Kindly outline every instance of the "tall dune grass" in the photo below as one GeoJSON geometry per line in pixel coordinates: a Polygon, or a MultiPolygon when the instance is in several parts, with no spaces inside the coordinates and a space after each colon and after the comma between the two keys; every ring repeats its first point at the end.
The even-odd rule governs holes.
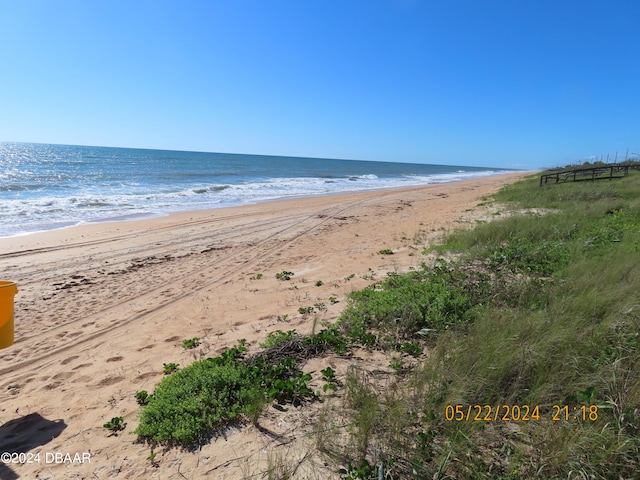
{"type": "MultiPolygon", "coordinates": [[[[378,395],[376,425],[368,425],[367,445],[376,445],[369,451],[358,450],[360,458],[350,458],[350,464],[363,466],[356,478],[422,478],[583,479],[637,478],[640,464],[640,174],[633,172],[627,178],[606,183],[586,182],[538,187],[536,176],[506,188],[495,196],[495,201],[519,212],[469,230],[450,233],[440,251],[454,251],[459,259],[448,265],[446,278],[425,265],[426,273],[410,275],[428,283],[446,279],[450,297],[461,296],[472,315],[456,311],[456,320],[443,327],[443,316],[434,319],[438,333],[423,364],[398,384],[394,398],[378,395]],[[539,414],[528,421],[447,419],[446,413],[459,404],[463,413],[476,406],[527,406],[539,414]],[[403,436],[399,440],[396,425],[402,425],[403,436]]],[[[353,323],[359,314],[384,311],[387,299],[393,299],[395,320],[400,319],[398,293],[389,282],[377,288],[385,293],[355,294],[342,322],[353,323]]],[[[426,314],[411,327],[430,326],[429,308],[421,308],[426,314]]],[[[374,328],[386,331],[384,315],[376,313],[374,328]]],[[[364,415],[354,407],[354,422],[364,415]]],[[[406,305],[412,305],[413,297],[404,297],[406,305]]]]}
{"type": "MultiPolygon", "coordinates": [[[[343,405],[324,404],[313,428],[316,449],[328,459],[343,479],[638,479],[640,463],[640,173],[616,181],[539,186],[535,176],[499,191],[494,201],[510,214],[470,230],[453,231],[437,249],[443,257],[404,275],[393,273],[363,290],[352,293],[339,321],[306,338],[294,332],[274,332],[263,346],[273,351],[244,359],[244,341],[221,356],[195,363],[161,382],[142,414],[137,433],[141,439],[161,443],[190,445],[208,439],[212,429],[245,414],[257,424],[265,403],[274,399],[297,401],[310,396],[310,374],[303,374],[296,366],[299,359],[333,349],[337,355],[348,355],[350,347],[388,351],[395,376],[366,371],[354,360],[337,395],[343,405]],[[402,355],[412,358],[405,367],[402,355]]],[[[275,458],[266,475],[270,478],[291,478],[296,469],[275,458]]]]}

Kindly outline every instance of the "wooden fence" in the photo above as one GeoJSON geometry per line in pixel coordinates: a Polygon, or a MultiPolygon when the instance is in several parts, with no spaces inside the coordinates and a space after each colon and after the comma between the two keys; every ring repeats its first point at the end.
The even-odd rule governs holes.
{"type": "Polygon", "coordinates": [[[622,178],[628,175],[629,169],[634,167],[630,165],[608,165],[586,168],[581,168],[552,173],[541,175],[540,180],[540,186],[545,185],[551,181],[555,184],[573,181],[592,181],[606,179],[622,178]]]}

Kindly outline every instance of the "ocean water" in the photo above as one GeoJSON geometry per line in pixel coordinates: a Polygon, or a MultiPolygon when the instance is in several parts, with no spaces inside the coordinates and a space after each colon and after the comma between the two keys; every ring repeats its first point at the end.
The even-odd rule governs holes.
{"type": "Polygon", "coordinates": [[[318,195],[458,181],[470,178],[504,173],[508,170],[472,167],[271,156],[60,145],[16,143],[0,143],[0,238],[94,222],[114,221],[164,215],[173,212],[240,205],[287,197],[318,195]]]}

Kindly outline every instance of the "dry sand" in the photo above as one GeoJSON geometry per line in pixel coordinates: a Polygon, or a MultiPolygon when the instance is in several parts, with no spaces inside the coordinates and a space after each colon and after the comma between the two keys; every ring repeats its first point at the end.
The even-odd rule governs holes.
{"type": "MultiPolygon", "coordinates": [[[[149,447],[135,442],[139,408],[133,395],[140,390],[151,391],[162,376],[163,363],[189,364],[197,358],[216,355],[244,337],[253,348],[275,329],[310,332],[314,315],[300,315],[297,308],[321,302],[327,306],[320,319],[334,321],[345,304],[345,295],[372,282],[363,278],[375,273],[379,278],[390,271],[403,272],[425,260],[421,250],[444,231],[492,215],[491,207],[479,207],[482,198],[525,175],[511,174],[433,186],[287,200],[231,208],[183,213],[149,220],[96,224],[8,239],[0,239],[0,276],[18,283],[19,292],[15,300],[16,343],[0,352],[0,452],[26,452],[18,462],[0,467],[1,479],[101,479],[112,478],[145,479],[260,478],[272,450],[302,438],[304,414],[292,410],[267,412],[262,430],[249,425],[233,429],[194,452],[158,450],[157,467],[148,460],[149,447]],[[128,426],[124,432],[114,437],[101,425],[115,416],[123,416],[128,426]],[[198,336],[203,343],[195,350],[182,349],[181,340],[198,336]],[[275,274],[286,269],[295,273],[291,281],[276,281],[275,274]],[[381,249],[393,249],[395,255],[379,255],[381,249]],[[328,300],[332,295],[341,301],[332,305],[328,300]]],[[[331,476],[316,462],[317,479],[331,476]]]]}

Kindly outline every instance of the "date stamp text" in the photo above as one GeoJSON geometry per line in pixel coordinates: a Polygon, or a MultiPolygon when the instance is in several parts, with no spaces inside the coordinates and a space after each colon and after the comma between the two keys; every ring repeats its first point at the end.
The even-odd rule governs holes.
{"type": "Polygon", "coordinates": [[[540,405],[477,405],[446,405],[445,410],[445,420],[459,422],[463,421],[504,422],[520,421],[524,422],[531,421],[538,421],[542,418],[549,418],[554,421],[588,421],[595,422],[598,418],[598,407],[594,405],[581,405],[577,406],[559,405],[553,405],[547,408],[545,413],[541,415],[540,405]]]}

